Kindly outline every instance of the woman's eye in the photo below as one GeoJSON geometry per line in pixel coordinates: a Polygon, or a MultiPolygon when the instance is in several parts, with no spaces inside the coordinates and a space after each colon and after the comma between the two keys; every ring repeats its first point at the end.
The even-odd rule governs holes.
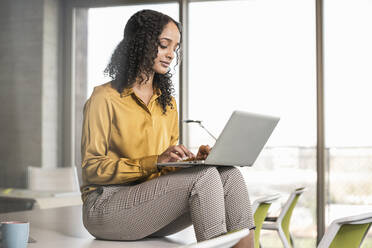
{"type": "Polygon", "coordinates": [[[164,49],[168,47],[160,44],[160,46],[163,50],[164,49]]]}

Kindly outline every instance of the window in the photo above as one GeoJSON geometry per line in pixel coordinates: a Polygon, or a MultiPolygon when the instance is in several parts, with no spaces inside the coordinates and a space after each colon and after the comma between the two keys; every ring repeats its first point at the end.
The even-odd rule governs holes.
{"type": "MultiPolygon", "coordinates": [[[[281,120],[254,167],[243,170],[252,198],[275,192],[281,192],[283,201],[296,186],[305,186],[309,189],[300,200],[291,224],[295,233],[297,245],[302,246],[309,244],[314,248],[316,231],[315,221],[316,148],[316,83],[315,32],[315,2],[308,0],[287,0],[281,1],[264,0],[260,1],[236,1],[196,2],[190,3],[189,50],[189,118],[202,120],[205,127],[217,137],[234,109],[280,116],[281,120]],[[204,18],[207,12],[209,18],[204,18]]],[[[190,145],[195,151],[200,144],[214,144],[213,139],[196,124],[189,124],[190,136],[189,134],[190,145]]],[[[263,247],[279,242],[276,233],[264,237],[263,247]]]]}
{"type": "MultiPolygon", "coordinates": [[[[371,211],[372,197],[371,175],[372,171],[372,117],[371,113],[372,99],[372,31],[372,1],[328,0],[324,2],[324,50],[325,112],[326,120],[325,131],[326,139],[328,176],[326,221],[329,223],[337,218],[371,211]]],[[[372,237],[366,243],[372,244],[372,237]]]]}

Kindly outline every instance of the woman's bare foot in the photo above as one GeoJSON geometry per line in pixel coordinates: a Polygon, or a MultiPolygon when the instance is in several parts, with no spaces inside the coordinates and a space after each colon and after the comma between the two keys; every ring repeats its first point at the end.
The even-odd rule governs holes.
{"type": "Polygon", "coordinates": [[[251,229],[248,235],[240,240],[233,248],[254,248],[254,229],[251,229]]]}

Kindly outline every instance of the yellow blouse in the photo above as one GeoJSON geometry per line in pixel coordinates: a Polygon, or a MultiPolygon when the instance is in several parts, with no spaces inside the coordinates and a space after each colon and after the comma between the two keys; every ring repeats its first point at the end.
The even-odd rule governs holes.
{"type": "Polygon", "coordinates": [[[91,96],[85,104],[81,143],[83,184],[81,188],[83,201],[85,199],[86,193],[96,189],[98,185],[107,185],[146,181],[171,171],[178,170],[174,168],[169,168],[158,171],[156,164],[159,155],[165,151],[169,146],[177,144],[179,135],[178,124],[178,114],[175,100],[172,98],[173,109],[167,106],[167,112],[163,115],[162,108],[156,100],[161,94],[160,90],[155,91],[147,106],[134,92],[133,89],[126,89],[121,93],[114,89],[110,82],[96,87],[91,96]]]}

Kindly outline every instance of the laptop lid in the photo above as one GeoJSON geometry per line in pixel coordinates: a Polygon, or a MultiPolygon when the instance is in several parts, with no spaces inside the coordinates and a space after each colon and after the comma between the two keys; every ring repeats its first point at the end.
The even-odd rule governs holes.
{"type": "Polygon", "coordinates": [[[205,164],[235,166],[252,166],[269,138],[270,137],[280,118],[276,117],[240,111],[234,111],[217,140],[205,162],[205,164]]]}

